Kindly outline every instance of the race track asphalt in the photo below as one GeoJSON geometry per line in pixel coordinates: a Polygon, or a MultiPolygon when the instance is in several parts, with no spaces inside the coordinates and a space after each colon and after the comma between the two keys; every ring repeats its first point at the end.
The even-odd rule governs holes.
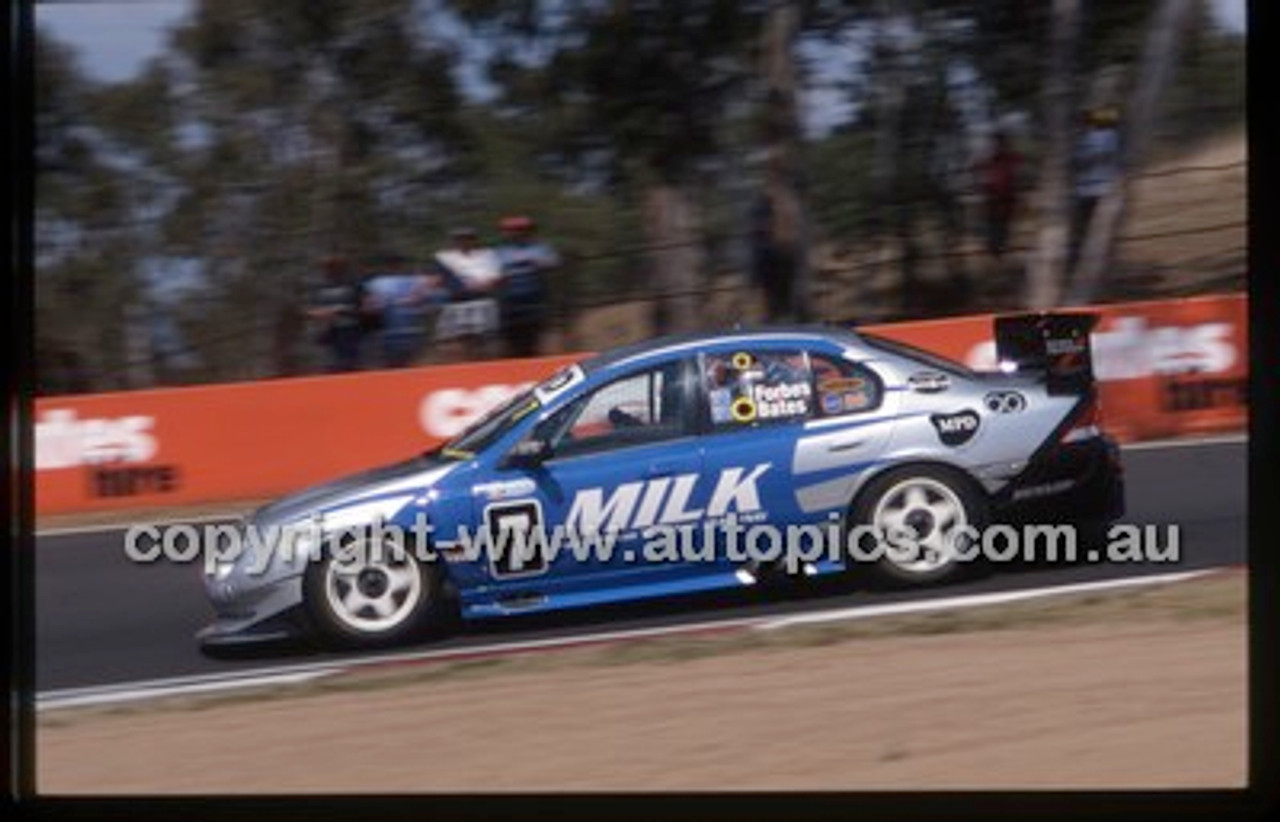
{"type": "MultiPolygon", "coordinates": [[[[1176,564],[1089,564],[1009,570],[977,580],[913,591],[872,591],[847,582],[827,583],[796,599],[766,598],[751,590],[555,615],[533,616],[471,624],[452,637],[435,643],[436,647],[477,647],[493,643],[715,620],[1030,587],[1245,564],[1247,540],[1247,444],[1243,442],[1209,442],[1124,450],[1128,504],[1127,522],[1181,526],[1181,560],[1176,564]]],[[[200,584],[198,565],[136,564],[125,557],[120,527],[96,531],[36,536],[36,687],[39,692],[235,670],[263,664],[263,657],[212,659],[200,654],[192,635],[212,617],[200,584]]],[[[300,649],[269,649],[271,665],[336,660],[340,655],[300,649]]]]}

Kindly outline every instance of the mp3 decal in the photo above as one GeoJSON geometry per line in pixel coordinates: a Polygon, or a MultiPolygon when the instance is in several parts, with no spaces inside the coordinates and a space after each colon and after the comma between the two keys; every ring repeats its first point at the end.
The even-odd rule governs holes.
{"type": "Polygon", "coordinates": [[[937,432],[942,443],[949,446],[959,446],[969,441],[979,429],[979,417],[976,412],[967,409],[962,411],[950,414],[932,414],[930,419],[937,432]]]}

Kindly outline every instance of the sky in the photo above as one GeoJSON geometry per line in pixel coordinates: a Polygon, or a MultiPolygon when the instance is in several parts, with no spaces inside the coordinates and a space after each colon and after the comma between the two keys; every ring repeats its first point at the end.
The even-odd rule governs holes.
{"type": "MultiPolygon", "coordinates": [[[[34,7],[37,26],[46,26],[54,36],[72,45],[79,51],[84,69],[100,80],[111,82],[127,79],[135,74],[149,58],[162,50],[167,30],[184,19],[195,6],[195,0],[95,0],[91,2],[72,2],[45,0],[34,7]]],[[[1246,25],[1245,0],[1211,0],[1215,16],[1220,24],[1233,31],[1244,31],[1246,25]]]]}

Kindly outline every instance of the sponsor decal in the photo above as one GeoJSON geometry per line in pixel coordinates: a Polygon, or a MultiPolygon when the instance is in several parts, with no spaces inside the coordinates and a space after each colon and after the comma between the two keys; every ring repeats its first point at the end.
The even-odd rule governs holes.
{"type": "Polygon", "coordinates": [[[172,493],[180,488],[180,473],[176,465],[148,465],[146,466],[94,466],[88,470],[88,490],[90,495],[97,498],[113,498],[155,493],[172,493]]]}
{"type": "Polygon", "coordinates": [[[1170,380],[1162,386],[1161,406],[1169,412],[1185,412],[1198,411],[1216,408],[1248,405],[1248,380],[1244,378],[1211,378],[1195,380],[1170,380]]]}
{"type": "Polygon", "coordinates": [[[1073,479],[1064,479],[1048,483],[1020,488],[1014,490],[1012,496],[1014,500],[1023,500],[1047,496],[1063,492],[1071,488],[1075,484],[1073,479]]]}
{"type": "Polygon", "coordinates": [[[873,395],[867,381],[859,377],[849,377],[825,380],[818,384],[820,403],[824,413],[828,415],[833,415],[845,412],[860,411],[873,405],[873,395]]]}
{"type": "Polygon", "coordinates": [[[497,545],[501,545],[503,550],[491,552],[489,557],[492,574],[496,578],[506,579],[545,574],[548,568],[547,557],[539,548],[535,535],[543,529],[544,521],[540,503],[535,498],[492,505],[485,509],[484,515],[486,527],[497,545]]]}
{"type": "Polygon", "coordinates": [[[961,445],[969,441],[979,429],[980,419],[977,413],[972,410],[966,409],[959,412],[948,414],[934,414],[930,416],[930,420],[937,432],[943,444],[954,447],[961,445]]]}
{"type": "Polygon", "coordinates": [[[1025,410],[1027,403],[1025,396],[1018,391],[994,391],[988,393],[984,398],[984,405],[989,411],[999,414],[1006,414],[1017,413],[1025,410]]]}
{"type": "Polygon", "coordinates": [[[140,415],[115,418],[78,418],[75,410],[54,408],[43,412],[35,425],[35,467],[37,471],[78,467],[83,465],[144,463],[152,459],[159,451],[159,443],[154,433],[155,421],[153,417],[140,415]]]}
{"type": "Polygon", "coordinates": [[[535,390],[535,396],[544,405],[549,403],[567,390],[585,380],[585,374],[579,366],[573,365],[563,369],[538,386],[535,390]]]}
{"type": "Polygon", "coordinates": [[[948,376],[942,373],[929,371],[930,372],[917,372],[908,376],[907,385],[911,390],[921,393],[936,393],[944,391],[949,387],[950,381],[948,376]]]}
{"type": "Polygon", "coordinates": [[[575,533],[622,533],[657,525],[668,525],[721,517],[729,513],[748,514],[762,510],[758,485],[759,479],[772,467],[770,462],[748,468],[739,466],[723,469],[718,476],[704,508],[695,508],[691,502],[701,475],[693,473],[622,483],[607,493],[603,487],[582,488],[575,495],[566,518],[565,529],[575,533]]]}
{"type": "Polygon", "coordinates": [[[492,500],[499,500],[532,494],[536,489],[536,484],[534,480],[527,478],[519,478],[514,480],[497,481],[478,484],[473,487],[473,493],[477,496],[492,500]]]}
{"type": "Polygon", "coordinates": [[[84,467],[86,493],[93,498],[116,498],[178,491],[180,486],[180,471],[176,465],[150,463],[159,452],[159,441],[155,433],[155,417],[140,415],[111,418],[79,418],[75,410],[54,408],[42,413],[35,426],[35,466],[37,471],[84,467]]]}
{"type": "Polygon", "coordinates": [[[811,388],[807,382],[773,384],[758,384],[751,386],[755,409],[755,416],[760,419],[772,419],[803,416],[808,413],[811,388]]]}

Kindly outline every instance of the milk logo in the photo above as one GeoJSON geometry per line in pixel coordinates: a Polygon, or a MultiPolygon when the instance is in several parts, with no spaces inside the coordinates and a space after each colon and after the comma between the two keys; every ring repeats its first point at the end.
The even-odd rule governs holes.
{"type": "Polygon", "coordinates": [[[74,409],[58,408],[42,411],[35,425],[35,467],[37,471],[59,469],[108,463],[142,463],[151,460],[158,452],[158,443],[153,433],[155,422],[153,417],[140,415],[115,418],[90,418],[80,419],[74,409]]]}
{"type": "Polygon", "coordinates": [[[623,483],[607,495],[602,487],[585,488],[576,493],[566,519],[565,528],[572,533],[616,533],[658,525],[673,525],[723,516],[731,512],[746,513],[762,510],[757,483],[770,467],[770,462],[750,468],[734,467],[721,470],[705,508],[692,507],[690,501],[700,476],[695,473],[623,483]]]}

